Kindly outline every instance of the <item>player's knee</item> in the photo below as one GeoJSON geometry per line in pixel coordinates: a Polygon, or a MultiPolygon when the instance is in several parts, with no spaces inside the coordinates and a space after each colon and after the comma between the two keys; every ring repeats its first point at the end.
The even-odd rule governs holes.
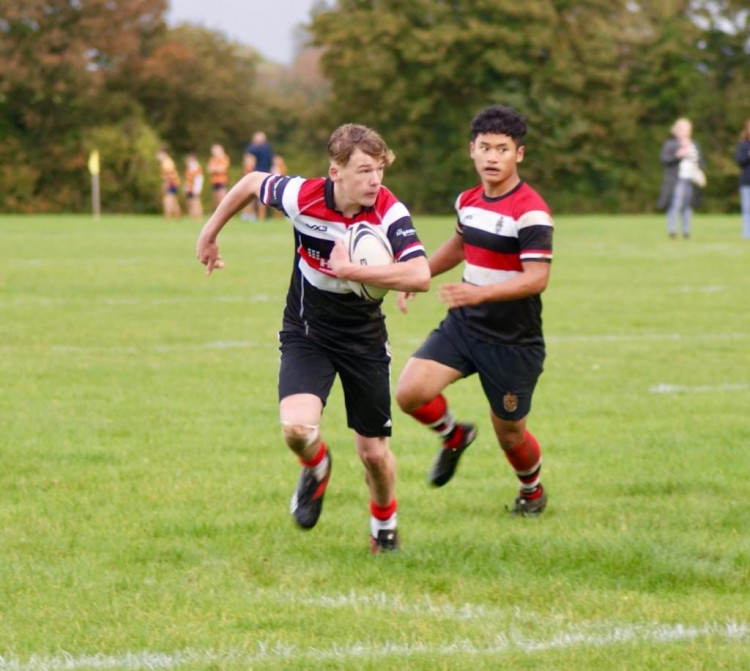
{"type": "Polygon", "coordinates": [[[358,453],[361,461],[365,468],[369,472],[379,472],[386,467],[392,458],[387,438],[379,438],[375,439],[368,439],[366,443],[358,444],[358,453]]]}
{"type": "Polygon", "coordinates": [[[398,405],[401,410],[406,413],[410,413],[421,406],[424,402],[418,395],[418,389],[415,385],[411,385],[407,383],[402,383],[400,380],[395,393],[395,398],[398,405]]]}
{"type": "Polygon", "coordinates": [[[318,428],[313,426],[287,423],[282,423],[282,430],[284,439],[288,447],[297,453],[299,453],[316,441],[318,437],[318,428]]]}
{"type": "Polygon", "coordinates": [[[360,459],[365,468],[369,472],[380,472],[384,467],[387,462],[387,455],[385,451],[379,451],[369,450],[360,453],[360,459]]]}

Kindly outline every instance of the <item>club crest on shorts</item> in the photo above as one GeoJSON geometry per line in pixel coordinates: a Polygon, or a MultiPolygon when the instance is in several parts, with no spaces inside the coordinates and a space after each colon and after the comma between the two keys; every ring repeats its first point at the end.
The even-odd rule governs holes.
{"type": "Polygon", "coordinates": [[[518,405],[518,396],[511,392],[506,392],[503,398],[503,403],[504,409],[508,412],[516,412],[518,405]]]}

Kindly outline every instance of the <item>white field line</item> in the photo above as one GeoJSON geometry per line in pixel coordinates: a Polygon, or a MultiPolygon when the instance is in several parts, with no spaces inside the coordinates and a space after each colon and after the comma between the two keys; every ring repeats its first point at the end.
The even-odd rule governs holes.
{"type": "MultiPolygon", "coordinates": [[[[584,334],[560,336],[552,335],[545,336],[546,344],[587,343],[632,342],[667,341],[678,341],[741,340],[750,338],[750,333],[740,332],[728,332],[724,333],[639,333],[601,334],[584,335],[584,334]]],[[[423,338],[419,337],[406,340],[412,344],[419,344],[423,343],[423,338]]]]}
{"type": "Polygon", "coordinates": [[[691,292],[708,293],[715,293],[724,291],[724,287],[720,285],[714,285],[696,286],[685,285],[669,289],[670,292],[693,293],[691,292]]]}
{"type": "Polygon", "coordinates": [[[655,394],[694,393],[712,393],[732,391],[746,391],[750,389],[750,385],[743,383],[725,383],[717,385],[683,386],[681,385],[661,384],[650,387],[649,392],[655,394]]]}
{"type": "Polygon", "coordinates": [[[156,345],[140,347],[90,347],[67,345],[51,345],[50,350],[57,353],[92,353],[96,352],[105,353],[118,353],[134,354],[145,351],[162,353],[175,352],[185,352],[218,349],[251,349],[271,347],[278,348],[278,344],[274,339],[267,342],[251,341],[219,341],[191,344],[169,345],[156,345]]]}
{"type": "MultiPolygon", "coordinates": [[[[546,338],[548,343],[580,343],[613,342],[718,340],[750,338],[750,333],[727,332],[729,333],[703,333],[681,334],[672,333],[656,334],[629,334],[550,336],[546,338]]],[[[175,345],[154,345],[142,347],[116,347],[82,346],[61,343],[48,346],[51,351],[63,353],[87,353],[92,352],[135,353],[143,351],[168,352],[193,351],[208,349],[219,349],[256,348],[268,345],[254,341],[218,341],[205,343],[175,345]]],[[[237,301],[258,302],[266,302],[269,298],[257,296],[237,301]]],[[[423,342],[423,337],[404,339],[407,344],[418,345],[423,342]]],[[[24,348],[23,346],[0,346],[0,353],[24,348]]],[[[271,344],[275,349],[278,345],[274,339],[271,344]]]]}
{"type": "Polygon", "coordinates": [[[548,343],[587,342],[628,342],[651,341],[678,341],[740,339],[746,339],[750,337],[750,333],[736,332],[729,332],[725,333],[688,333],[684,334],[676,333],[614,334],[587,335],[549,336],[545,338],[548,343]]]}
{"type": "Polygon", "coordinates": [[[482,645],[465,638],[454,639],[444,644],[432,645],[421,642],[407,643],[385,643],[357,642],[333,645],[327,648],[303,647],[291,644],[257,642],[254,653],[239,649],[222,651],[187,649],[170,653],[145,651],[124,653],[120,655],[93,654],[77,656],[65,653],[54,656],[32,656],[25,661],[15,656],[0,656],[0,671],[74,671],[90,669],[175,669],[187,665],[220,665],[233,664],[246,666],[259,663],[285,661],[297,665],[306,660],[317,662],[329,660],[350,661],[394,658],[403,661],[405,657],[424,656],[480,656],[527,653],[531,654],[553,650],[646,643],[653,644],[669,644],[708,638],[745,642],[750,639],[750,628],[747,624],[730,622],[726,623],[707,623],[695,626],[676,624],[621,625],[608,628],[598,627],[593,632],[586,627],[553,634],[548,638],[532,638],[515,632],[499,633],[482,645]]]}

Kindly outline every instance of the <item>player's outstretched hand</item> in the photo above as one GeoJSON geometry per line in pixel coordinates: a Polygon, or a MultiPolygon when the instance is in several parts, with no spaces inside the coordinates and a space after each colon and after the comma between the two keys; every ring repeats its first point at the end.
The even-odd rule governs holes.
{"type": "Polygon", "coordinates": [[[466,283],[452,283],[441,285],[438,290],[438,298],[450,308],[465,306],[475,305],[483,301],[482,291],[482,287],[477,286],[466,283]]]}
{"type": "Polygon", "coordinates": [[[415,292],[398,292],[397,297],[397,306],[400,312],[407,314],[408,312],[407,301],[413,300],[416,296],[415,292]]]}
{"type": "Polygon", "coordinates": [[[220,256],[218,244],[214,241],[209,241],[199,237],[196,246],[196,255],[199,261],[206,266],[206,275],[210,275],[215,269],[222,269],[225,265],[220,256]]]}

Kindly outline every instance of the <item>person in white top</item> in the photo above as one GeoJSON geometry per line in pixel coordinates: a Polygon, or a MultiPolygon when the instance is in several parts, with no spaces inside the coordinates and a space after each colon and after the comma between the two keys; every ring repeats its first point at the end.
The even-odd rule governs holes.
{"type": "Polygon", "coordinates": [[[680,216],[682,234],[685,239],[690,237],[693,207],[697,204],[700,194],[700,190],[705,184],[702,153],[700,147],[692,138],[692,122],[686,118],[679,118],[672,127],[671,137],[662,144],[660,157],[663,167],[663,181],[658,205],[659,209],[666,210],[667,218],[667,231],[670,238],[677,238],[677,220],[680,216]]]}

